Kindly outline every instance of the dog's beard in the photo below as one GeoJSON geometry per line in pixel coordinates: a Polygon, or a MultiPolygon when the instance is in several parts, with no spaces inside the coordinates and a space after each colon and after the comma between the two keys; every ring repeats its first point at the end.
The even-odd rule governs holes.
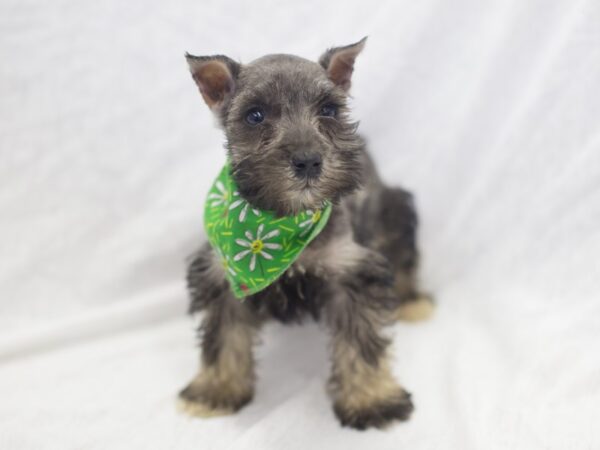
{"type": "Polygon", "coordinates": [[[295,215],[303,211],[321,209],[326,202],[336,203],[342,196],[350,193],[360,185],[360,172],[359,167],[342,165],[336,169],[333,163],[330,168],[325,167],[320,177],[316,179],[297,179],[289,169],[272,167],[270,171],[265,167],[260,171],[255,170],[247,171],[240,167],[234,167],[234,177],[239,188],[240,194],[255,207],[275,212],[278,216],[295,215]],[[252,176],[252,172],[260,175],[252,176]]]}
{"type": "Polygon", "coordinates": [[[283,203],[288,205],[289,215],[298,213],[302,211],[321,209],[326,201],[331,201],[333,198],[328,198],[327,194],[323,192],[319,181],[307,180],[299,180],[298,186],[291,189],[287,192],[287,198],[283,203]]]}

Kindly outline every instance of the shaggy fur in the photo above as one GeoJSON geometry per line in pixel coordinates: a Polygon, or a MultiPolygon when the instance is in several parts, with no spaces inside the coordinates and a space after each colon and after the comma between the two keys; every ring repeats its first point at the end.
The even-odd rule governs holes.
{"type": "Polygon", "coordinates": [[[263,321],[273,318],[286,322],[298,322],[308,315],[327,324],[332,334],[332,369],[328,387],[335,413],[343,425],[361,429],[384,426],[395,420],[406,420],[413,409],[410,395],[391,376],[386,349],[390,342],[381,334],[382,327],[399,317],[420,318],[418,312],[427,312],[428,299],[419,295],[415,280],[418,261],[416,242],[417,218],[411,194],[399,188],[388,188],[379,179],[365,149],[364,141],[356,132],[357,124],[349,119],[347,96],[355,59],[364,46],[364,39],[356,44],[330,49],[315,63],[293,55],[267,55],[244,66],[222,55],[207,57],[187,56],[191,71],[203,97],[218,119],[225,133],[233,175],[243,197],[256,207],[285,216],[320,206],[325,199],[335,203],[328,224],[284,275],[268,288],[239,302],[231,293],[220,262],[209,245],[205,245],[190,262],[187,280],[191,297],[190,312],[204,312],[200,333],[203,360],[199,374],[180,394],[185,411],[205,416],[235,412],[252,399],[255,374],[251,347],[263,321]],[[307,157],[319,159],[318,177],[299,176],[293,161],[307,157]],[[264,119],[261,123],[249,123],[248,113],[258,109],[264,119]]]}

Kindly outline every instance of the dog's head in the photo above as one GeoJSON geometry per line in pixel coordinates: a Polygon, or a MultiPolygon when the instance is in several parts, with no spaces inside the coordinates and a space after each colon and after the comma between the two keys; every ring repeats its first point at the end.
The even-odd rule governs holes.
{"type": "Polygon", "coordinates": [[[200,57],[187,54],[187,60],[193,77],[205,101],[217,117],[225,133],[234,178],[243,197],[258,208],[275,211],[279,215],[295,214],[305,209],[321,207],[325,200],[334,201],[357,188],[360,182],[363,151],[363,142],[356,133],[357,124],[348,118],[347,97],[355,59],[366,43],[364,39],[354,45],[329,49],[323,54],[317,63],[292,55],[267,55],[248,64],[240,64],[223,55],[200,57]]]}

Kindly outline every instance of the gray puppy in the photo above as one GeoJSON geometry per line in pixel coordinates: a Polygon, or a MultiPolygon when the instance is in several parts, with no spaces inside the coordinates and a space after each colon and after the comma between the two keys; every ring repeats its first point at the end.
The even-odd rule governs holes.
{"type": "Polygon", "coordinates": [[[335,413],[343,425],[361,429],[384,426],[392,421],[408,419],[413,409],[410,395],[393,379],[386,352],[389,342],[381,333],[382,327],[397,319],[417,320],[428,316],[433,309],[430,300],[418,292],[415,279],[418,260],[416,241],[417,218],[410,193],[402,189],[386,187],[378,177],[368,156],[363,139],[356,133],[357,123],[350,121],[347,100],[355,59],[364,47],[366,38],[357,43],[327,50],[316,63],[293,55],[268,55],[243,65],[221,55],[201,57],[186,55],[191,73],[206,103],[214,113],[225,133],[233,177],[239,188],[240,195],[254,207],[284,215],[293,215],[308,209],[318,209],[326,200],[334,204],[328,224],[284,275],[266,289],[240,301],[232,295],[220,259],[209,245],[204,246],[191,261],[187,277],[191,300],[190,312],[204,311],[200,330],[202,355],[200,372],[179,395],[185,411],[195,415],[208,416],[234,413],[253,398],[255,377],[252,347],[261,324],[273,317],[283,322],[299,321],[307,314],[326,323],[332,334],[332,367],[328,387],[335,413]]]}

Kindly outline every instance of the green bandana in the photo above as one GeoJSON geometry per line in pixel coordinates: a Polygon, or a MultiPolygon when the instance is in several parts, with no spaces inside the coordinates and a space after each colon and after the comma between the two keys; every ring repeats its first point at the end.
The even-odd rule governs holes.
{"type": "Polygon", "coordinates": [[[224,271],[235,296],[241,298],[254,294],[266,288],[280,277],[300,255],[304,249],[322,230],[328,221],[332,207],[328,201],[321,210],[308,210],[295,216],[277,217],[273,212],[256,209],[241,197],[232,176],[229,163],[227,163],[213,184],[207,197],[204,214],[204,223],[210,244],[220,256],[224,271]]]}

